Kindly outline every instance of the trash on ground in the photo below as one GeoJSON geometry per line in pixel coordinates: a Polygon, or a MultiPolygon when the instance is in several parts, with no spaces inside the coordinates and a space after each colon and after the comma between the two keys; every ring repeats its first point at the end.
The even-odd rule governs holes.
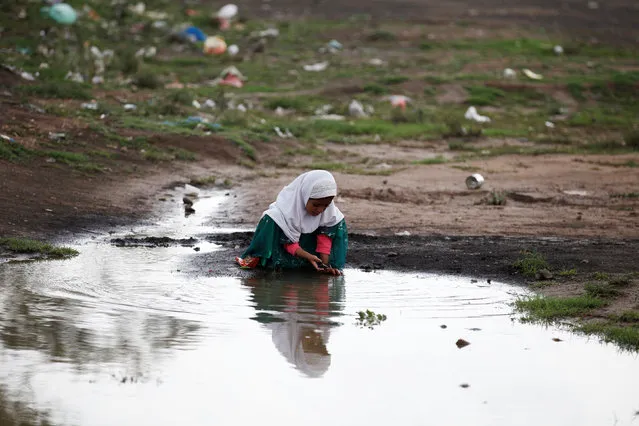
{"type": "Polygon", "coordinates": [[[469,120],[472,120],[477,122],[482,123],[490,122],[491,120],[489,117],[480,115],[477,110],[476,107],[472,106],[470,107],[469,107],[465,114],[465,118],[469,120]]]}
{"type": "Polygon", "coordinates": [[[563,47],[559,45],[555,45],[553,49],[554,53],[558,55],[560,55],[564,53],[564,51],[563,47]]]}
{"type": "Polygon", "coordinates": [[[243,87],[246,78],[235,66],[231,66],[226,68],[220,73],[219,77],[209,83],[214,86],[220,85],[224,85],[239,88],[243,87]]]}
{"type": "Polygon", "coordinates": [[[396,236],[409,236],[412,234],[408,231],[403,231],[395,233],[396,236]]]}
{"type": "Polygon", "coordinates": [[[213,109],[217,106],[216,105],[215,101],[211,100],[212,99],[207,99],[204,103],[204,107],[208,108],[213,109]]]}
{"type": "Polygon", "coordinates": [[[237,45],[233,44],[234,45],[229,46],[227,50],[228,54],[231,56],[236,56],[239,52],[239,48],[237,45]]]}
{"type": "Polygon", "coordinates": [[[339,41],[335,40],[331,40],[331,41],[327,43],[324,47],[320,48],[320,53],[322,53],[326,52],[334,54],[342,50],[343,46],[339,41]]]}
{"type": "Polygon", "coordinates": [[[204,43],[203,52],[210,55],[218,55],[222,54],[226,51],[227,45],[224,39],[218,36],[211,36],[213,37],[208,37],[204,43]]]}
{"type": "Polygon", "coordinates": [[[553,122],[547,121],[546,120],[545,125],[548,128],[555,128],[555,124],[553,122]]]}
{"type": "Polygon", "coordinates": [[[251,37],[254,38],[275,38],[279,37],[280,34],[278,29],[276,28],[268,28],[268,29],[251,33],[251,37]]]}
{"type": "Polygon", "coordinates": [[[48,135],[50,140],[58,141],[66,138],[66,133],[59,133],[49,132],[48,135]]]}
{"type": "Polygon", "coordinates": [[[132,111],[137,110],[137,105],[128,103],[123,106],[123,107],[125,111],[132,111]]]}
{"type": "Polygon", "coordinates": [[[84,77],[78,72],[74,73],[70,71],[66,74],[65,79],[66,80],[68,80],[73,81],[79,83],[84,83],[84,77]]]}
{"type": "Polygon", "coordinates": [[[349,105],[349,115],[354,117],[363,118],[368,117],[367,113],[364,111],[364,107],[363,106],[360,102],[356,100],[352,100],[350,104],[349,105]]]}
{"type": "Polygon", "coordinates": [[[532,71],[528,69],[523,69],[522,72],[529,78],[535,80],[540,80],[544,77],[543,76],[532,71]]]}
{"type": "Polygon", "coordinates": [[[510,68],[506,68],[505,70],[504,68],[503,74],[504,78],[511,79],[512,79],[516,78],[517,74],[516,71],[510,68]]]}
{"type": "Polygon", "coordinates": [[[217,18],[219,22],[219,26],[221,30],[225,30],[230,28],[230,23],[233,18],[238,14],[238,6],[234,4],[227,4],[220,9],[217,13],[217,18]]]}
{"type": "Polygon", "coordinates": [[[376,58],[374,58],[368,61],[369,64],[375,66],[381,66],[385,64],[385,63],[382,59],[376,58]]]}
{"type": "Polygon", "coordinates": [[[294,138],[294,136],[290,131],[289,129],[285,129],[284,133],[279,127],[275,126],[274,129],[278,137],[286,139],[287,138],[294,138]]]}
{"type": "Polygon", "coordinates": [[[157,48],[153,46],[149,46],[151,47],[142,48],[138,50],[135,54],[135,57],[138,57],[151,58],[157,55],[157,48]]]}
{"type": "Polygon", "coordinates": [[[70,25],[74,23],[77,19],[77,13],[73,7],[65,3],[58,3],[48,7],[43,7],[40,9],[42,16],[47,16],[55,21],[60,24],[66,25],[70,25]]]}
{"type": "Polygon", "coordinates": [[[411,102],[411,99],[403,95],[392,95],[388,97],[388,99],[393,107],[398,107],[402,109],[403,110],[407,109],[406,108],[407,103],[411,102]]]}
{"type": "Polygon", "coordinates": [[[15,139],[3,134],[0,134],[0,138],[7,141],[11,143],[15,143],[16,142],[15,139]]]}
{"type": "Polygon", "coordinates": [[[206,40],[207,36],[202,30],[194,26],[190,26],[182,31],[181,35],[186,39],[192,42],[202,42],[206,40]]]}
{"type": "Polygon", "coordinates": [[[201,105],[197,100],[193,100],[192,102],[192,106],[196,108],[197,109],[201,109],[201,105]]]}
{"type": "Polygon", "coordinates": [[[303,67],[305,71],[314,72],[320,72],[326,70],[329,64],[329,62],[325,61],[326,62],[316,63],[317,64],[304,65],[303,67]]]}
{"type": "Polygon", "coordinates": [[[81,108],[84,109],[93,110],[97,110],[98,108],[98,103],[94,101],[90,102],[81,104],[81,108]]]}
{"type": "Polygon", "coordinates": [[[346,119],[345,116],[336,114],[322,114],[324,115],[319,115],[313,118],[317,120],[336,121],[342,121],[346,119]]]}
{"type": "Polygon", "coordinates": [[[484,182],[484,177],[480,174],[474,174],[472,175],[467,177],[465,181],[467,188],[472,190],[477,189],[478,189],[482,186],[484,182]]]}
{"type": "Polygon", "coordinates": [[[588,192],[583,190],[567,190],[562,192],[568,195],[587,196],[588,194],[588,192]]]}
{"type": "Polygon", "coordinates": [[[326,104],[321,107],[317,108],[314,112],[315,115],[324,115],[329,113],[333,108],[331,105],[326,104]]]}
{"type": "Polygon", "coordinates": [[[146,5],[142,2],[138,2],[137,4],[133,5],[129,5],[128,10],[135,14],[140,15],[144,14],[144,13],[146,9],[146,5]]]}

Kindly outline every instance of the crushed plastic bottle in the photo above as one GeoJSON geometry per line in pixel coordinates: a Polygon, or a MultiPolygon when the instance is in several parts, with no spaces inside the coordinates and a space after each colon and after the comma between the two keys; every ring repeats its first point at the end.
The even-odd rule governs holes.
{"type": "Polygon", "coordinates": [[[472,106],[470,107],[469,107],[465,114],[465,118],[469,120],[472,120],[477,122],[482,123],[490,122],[491,120],[489,117],[480,115],[477,110],[476,107],[472,106]]]}
{"type": "Polygon", "coordinates": [[[76,22],[77,18],[77,13],[73,7],[65,3],[59,3],[53,5],[49,7],[44,7],[40,9],[42,15],[47,16],[55,21],[60,24],[66,25],[70,25],[76,22]]]}

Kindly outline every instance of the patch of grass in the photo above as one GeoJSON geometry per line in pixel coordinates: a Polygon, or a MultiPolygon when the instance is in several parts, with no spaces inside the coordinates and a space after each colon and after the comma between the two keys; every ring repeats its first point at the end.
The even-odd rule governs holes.
{"type": "Polygon", "coordinates": [[[513,267],[525,276],[530,277],[535,277],[538,272],[543,269],[550,269],[549,265],[543,255],[535,251],[524,250],[520,252],[520,257],[513,263],[513,267]]]}
{"type": "Polygon", "coordinates": [[[75,256],[79,254],[76,250],[66,247],[56,247],[50,244],[35,240],[16,238],[0,238],[0,246],[9,251],[14,253],[37,254],[42,254],[52,258],[66,258],[75,256]]]}
{"type": "Polygon", "coordinates": [[[563,277],[572,277],[576,275],[577,273],[577,269],[575,268],[571,268],[573,269],[564,269],[558,272],[558,276],[563,277]]]}
{"type": "Polygon", "coordinates": [[[379,325],[388,318],[383,314],[377,314],[372,311],[367,309],[366,311],[358,311],[357,324],[362,327],[367,327],[371,329],[379,325]]]}
{"type": "Polygon", "coordinates": [[[192,105],[194,98],[194,94],[186,90],[176,90],[168,95],[166,98],[169,102],[182,105],[188,106],[192,105]]]}
{"type": "Polygon", "coordinates": [[[634,150],[639,150],[639,130],[631,130],[624,135],[624,140],[626,144],[626,145],[634,150]]]}
{"type": "Polygon", "coordinates": [[[80,153],[61,151],[43,151],[42,155],[53,158],[57,161],[59,161],[69,165],[75,165],[79,163],[84,163],[88,161],[88,157],[85,155],[80,153]]]}
{"type": "Polygon", "coordinates": [[[639,323],[639,311],[633,310],[629,311],[625,311],[620,314],[613,317],[615,320],[626,323],[639,323]]]}
{"type": "Polygon", "coordinates": [[[506,193],[502,191],[491,190],[490,194],[487,196],[486,201],[485,199],[486,204],[490,205],[499,206],[506,205],[507,201],[506,197],[506,193]]]}
{"type": "Polygon", "coordinates": [[[499,103],[507,94],[502,90],[486,86],[472,86],[466,88],[469,93],[469,98],[466,103],[470,105],[478,106],[495,105],[499,103]]]}
{"type": "Polygon", "coordinates": [[[384,30],[377,30],[367,36],[368,40],[374,42],[390,42],[395,41],[397,37],[396,37],[394,33],[384,30]]]}
{"type": "Polygon", "coordinates": [[[568,297],[565,298],[559,297],[549,297],[537,296],[519,299],[515,303],[516,308],[521,312],[526,312],[528,315],[528,320],[538,320],[548,322],[564,318],[572,317],[583,314],[606,305],[604,300],[586,295],[582,296],[568,297]]]}
{"type": "Polygon", "coordinates": [[[440,156],[433,157],[415,161],[414,160],[413,164],[428,165],[443,164],[447,162],[448,160],[444,157],[440,155],[440,156]]]}
{"type": "Polygon", "coordinates": [[[255,149],[249,142],[244,140],[241,136],[233,136],[228,138],[230,140],[241,148],[244,153],[252,160],[255,161],[257,156],[255,149]]]}
{"type": "Polygon", "coordinates": [[[71,81],[51,81],[37,84],[23,85],[18,87],[21,94],[43,98],[67,99],[92,100],[91,88],[88,84],[78,83],[71,81]]]}
{"type": "Polygon", "coordinates": [[[584,88],[582,84],[581,83],[573,82],[569,82],[571,83],[567,83],[566,88],[573,98],[578,101],[582,102],[586,100],[586,98],[583,93],[584,92],[584,88]]]}
{"type": "Polygon", "coordinates": [[[629,199],[639,198],[639,192],[632,192],[630,193],[618,193],[610,194],[611,199],[612,198],[616,198],[629,199]]]}
{"type": "Polygon", "coordinates": [[[31,151],[23,147],[20,143],[14,142],[10,142],[0,138],[0,159],[6,160],[12,162],[16,162],[28,158],[32,154],[31,151]]]}
{"type": "Polygon", "coordinates": [[[480,171],[482,169],[479,167],[463,165],[452,165],[449,167],[456,169],[466,172],[472,173],[480,171]]]}
{"type": "Polygon", "coordinates": [[[180,148],[169,148],[169,150],[174,157],[176,159],[182,161],[196,161],[197,159],[197,155],[193,152],[180,148]]]}
{"type": "Polygon", "coordinates": [[[625,350],[635,351],[639,350],[639,327],[635,326],[621,326],[606,322],[598,322],[581,325],[577,330],[586,334],[594,334],[600,336],[602,340],[608,343],[614,343],[625,350]]]}
{"type": "Polygon", "coordinates": [[[281,98],[273,98],[266,102],[264,106],[269,109],[274,110],[278,108],[289,109],[300,111],[304,109],[307,105],[306,99],[295,97],[283,97],[281,98]]]}
{"type": "Polygon", "coordinates": [[[608,273],[600,272],[595,272],[593,275],[593,279],[601,281],[607,280],[609,279],[609,275],[608,273]]]}
{"type": "Polygon", "coordinates": [[[135,79],[135,84],[140,88],[145,89],[149,89],[153,90],[161,87],[161,81],[157,74],[147,70],[148,71],[142,71],[136,74],[135,79]]]}
{"type": "Polygon", "coordinates": [[[606,299],[610,298],[614,298],[620,294],[619,290],[613,287],[608,284],[596,283],[586,283],[584,287],[586,294],[591,297],[606,299]]]}
{"type": "Polygon", "coordinates": [[[622,275],[624,276],[620,276],[610,279],[608,284],[612,287],[617,288],[621,288],[631,286],[632,282],[631,276],[627,275],[622,275]]]}
{"type": "Polygon", "coordinates": [[[395,85],[403,83],[410,80],[410,78],[405,76],[388,76],[378,80],[379,83],[383,85],[395,85]]]}
{"type": "Polygon", "coordinates": [[[380,95],[384,94],[389,93],[389,89],[388,88],[378,84],[368,84],[364,86],[363,91],[367,93],[370,93],[376,95],[380,95]]]}

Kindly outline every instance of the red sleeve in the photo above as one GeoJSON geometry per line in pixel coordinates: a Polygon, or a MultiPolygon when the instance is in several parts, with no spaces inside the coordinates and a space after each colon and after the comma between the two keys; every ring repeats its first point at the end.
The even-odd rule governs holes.
{"type": "Polygon", "coordinates": [[[323,234],[318,234],[317,239],[317,245],[316,250],[318,253],[331,255],[330,254],[331,252],[332,242],[331,238],[323,234]]]}
{"type": "Polygon", "coordinates": [[[298,248],[300,248],[299,243],[291,243],[293,244],[288,244],[284,245],[286,251],[290,254],[294,256],[298,248]]]}

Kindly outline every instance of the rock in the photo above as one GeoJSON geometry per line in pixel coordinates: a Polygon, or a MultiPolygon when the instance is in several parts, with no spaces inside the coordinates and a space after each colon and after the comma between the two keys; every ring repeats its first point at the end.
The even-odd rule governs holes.
{"type": "Polygon", "coordinates": [[[552,280],[553,278],[553,274],[547,269],[541,269],[536,273],[535,278],[538,280],[552,280]]]}
{"type": "Polygon", "coordinates": [[[446,329],[447,327],[447,325],[443,324],[439,326],[441,327],[439,328],[446,329]]]}
{"type": "Polygon", "coordinates": [[[187,197],[183,197],[183,200],[182,200],[184,204],[188,206],[192,206],[193,205],[193,201],[187,197]]]}
{"type": "Polygon", "coordinates": [[[470,385],[466,383],[463,383],[459,385],[461,386],[459,387],[464,388],[469,388],[470,385]]]}
{"type": "Polygon", "coordinates": [[[398,255],[398,253],[396,252],[390,252],[386,255],[389,257],[397,257],[398,255]]]}
{"type": "Polygon", "coordinates": [[[200,247],[194,247],[194,251],[199,252],[201,250],[200,247]]]}
{"type": "Polygon", "coordinates": [[[456,346],[461,349],[462,348],[467,346],[471,343],[463,339],[458,339],[456,342],[456,346]]]}
{"type": "Polygon", "coordinates": [[[553,338],[552,340],[555,342],[562,342],[562,339],[558,338],[553,338]]]}

